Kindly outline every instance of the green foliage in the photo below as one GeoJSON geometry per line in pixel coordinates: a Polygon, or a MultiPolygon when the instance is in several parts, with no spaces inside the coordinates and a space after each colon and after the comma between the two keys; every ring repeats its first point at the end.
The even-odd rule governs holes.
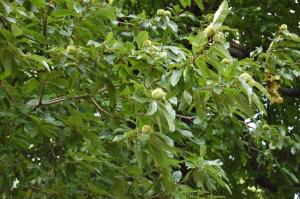
{"type": "Polygon", "coordinates": [[[268,85],[275,81],[265,77],[264,72],[282,77],[278,82],[283,85],[293,86],[299,77],[300,37],[288,30],[278,29],[266,51],[257,47],[250,58],[239,60],[230,55],[228,38],[236,32],[225,24],[234,27],[229,8],[233,1],[222,1],[217,7],[211,2],[215,15],[210,15],[211,10],[206,10],[207,1],[202,0],[161,1],[155,6],[142,11],[143,7],[151,1],[102,1],[60,0],[0,1],[0,115],[0,194],[2,198],[172,198],[180,199],[199,198],[233,198],[288,197],[293,195],[299,186],[300,160],[298,154],[300,150],[299,119],[298,100],[284,98],[283,104],[272,104],[274,97],[268,85]],[[196,16],[185,10],[194,4],[201,10],[201,16],[196,16]],[[276,192],[259,182],[261,178],[276,188],[276,192]],[[168,14],[154,14],[159,7],[172,12],[168,14]],[[165,3],[171,3],[167,9],[165,3]]]}

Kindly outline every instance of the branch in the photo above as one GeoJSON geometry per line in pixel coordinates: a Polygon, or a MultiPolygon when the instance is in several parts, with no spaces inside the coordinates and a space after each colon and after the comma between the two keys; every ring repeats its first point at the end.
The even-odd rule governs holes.
{"type": "Polygon", "coordinates": [[[56,98],[49,100],[46,101],[41,104],[42,105],[50,105],[59,103],[64,101],[68,99],[82,99],[90,97],[90,95],[88,94],[84,95],[74,96],[64,96],[56,98]]]}
{"type": "Polygon", "coordinates": [[[48,23],[48,18],[49,8],[51,4],[52,4],[54,0],[51,0],[48,4],[44,11],[43,24],[43,35],[45,39],[45,47],[47,50],[48,46],[48,39],[47,35],[48,23]]]}
{"type": "Polygon", "coordinates": [[[186,116],[178,114],[176,114],[177,117],[189,120],[192,120],[198,116],[186,116]]]}
{"type": "Polygon", "coordinates": [[[45,80],[43,80],[41,86],[39,100],[38,104],[34,107],[34,111],[35,110],[39,107],[43,105],[42,100],[44,93],[45,84],[45,80]]]}
{"type": "Polygon", "coordinates": [[[39,101],[38,106],[41,106],[42,104],[42,99],[44,94],[45,80],[43,80],[41,87],[39,101]]]}
{"type": "Polygon", "coordinates": [[[95,105],[99,112],[101,112],[107,115],[112,118],[114,118],[114,116],[102,108],[100,106],[96,101],[94,97],[92,96],[90,96],[91,99],[93,104],[95,105]]]}
{"type": "Polygon", "coordinates": [[[42,103],[42,105],[48,105],[53,103],[53,104],[61,102],[69,98],[67,97],[69,96],[61,96],[63,97],[59,97],[52,99],[48,100],[42,103]]]}

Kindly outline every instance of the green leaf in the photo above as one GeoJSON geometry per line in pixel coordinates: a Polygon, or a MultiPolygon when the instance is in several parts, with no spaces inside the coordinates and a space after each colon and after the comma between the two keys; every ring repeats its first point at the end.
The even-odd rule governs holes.
{"type": "Polygon", "coordinates": [[[142,170],[144,163],[144,157],[145,155],[142,150],[141,143],[139,142],[135,142],[134,145],[134,151],[135,157],[138,163],[139,168],[141,168],[142,170]]]}
{"type": "Polygon", "coordinates": [[[12,24],[11,27],[12,32],[15,37],[22,35],[22,29],[15,24],[12,24]]]}
{"type": "Polygon", "coordinates": [[[230,187],[223,181],[221,177],[224,177],[226,179],[223,173],[224,173],[222,169],[220,168],[218,169],[211,166],[208,166],[206,169],[207,173],[221,186],[227,189],[227,190],[231,195],[232,193],[230,187]]]}
{"type": "Polygon", "coordinates": [[[202,11],[204,11],[204,6],[202,2],[202,0],[195,0],[195,1],[197,5],[200,9],[202,11]]]}
{"type": "Polygon", "coordinates": [[[182,136],[183,135],[185,137],[189,138],[193,137],[193,133],[191,131],[187,130],[178,130],[182,136]]]}
{"type": "Polygon", "coordinates": [[[83,153],[78,152],[80,153],[77,153],[75,156],[75,160],[80,161],[96,162],[102,162],[101,160],[96,157],[92,155],[88,155],[83,153]]]}
{"type": "Polygon", "coordinates": [[[151,101],[148,109],[147,115],[151,115],[155,114],[158,109],[158,105],[156,100],[152,100],[154,101],[151,101]]]}
{"type": "Polygon", "coordinates": [[[50,72],[50,68],[47,62],[48,61],[42,60],[41,61],[42,63],[46,69],[50,72]]]}
{"type": "Polygon", "coordinates": [[[271,96],[267,90],[260,84],[257,82],[255,82],[254,85],[257,89],[261,92],[271,101],[271,96]]]}
{"type": "Polygon", "coordinates": [[[27,94],[35,90],[40,87],[40,83],[35,79],[33,78],[29,80],[30,81],[25,82],[23,89],[23,93],[26,94],[27,94]]]}
{"type": "Polygon", "coordinates": [[[48,64],[48,62],[50,62],[49,60],[44,57],[37,55],[26,55],[26,57],[28,60],[32,60],[38,63],[42,66],[45,67],[50,73],[50,68],[48,64]]]}
{"type": "Polygon", "coordinates": [[[202,50],[204,46],[207,42],[207,38],[205,32],[203,31],[199,32],[192,40],[192,48],[194,53],[196,53],[201,50],[202,50]]]}
{"type": "Polygon", "coordinates": [[[81,116],[79,115],[71,115],[68,119],[67,121],[69,125],[77,127],[79,127],[83,125],[83,120],[81,116]]]}
{"type": "Polygon", "coordinates": [[[180,4],[181,3],[183,7],[186,7],[191,5],[191,0],[180,0],[180,4]]]}
{"type": "Polygon", "coordinates": [[[244,88],[246,92],[249,97],[253,94],[253,90],[251,86],[247,83],[245,83],[247,82],[241,79],[240,80],[241,84],[243,88],[244,88]]]}
{"type": "Polygon", "coordinates": [[[280,169],[291,178],[295,183],[299,183],[299,181],[295,175],[291,172],[285,168],[280,169]]]}
{"type": "Polygon", "coordinates": [[[29,100],[26,104],[28,106],[37,106],[39,103],[39,99],[33,99],[29,100]]]}
{"type": "Polygon", "coordinates": [[[257,95],[254,93],[252,93],[251,98],[250,98],[261,112],[265,114],[266,114],[266,110],[263,104],[259,99],[257,95]]]}
{"type": "Polygon", "coordinates": [[[249,100],[245,94],[241,94],[239,89],[229,89],[231,90],[226,89],[225,92],[227,94],[232,97],[232,101],[234,102],[235,109],[239,110],[234,112],[236,112],[236,114],[240,115],[245,118],[250,118],[254,115],[254,111],[252,110],[251,105],[249,102],[249,100]],[[238,112],[241,111],[242,113],[238,112]]]}
{"type": "Polygon", "coordinates": [[[222,73],[224,68],[223,68],[222,64],[214,59],[212,58],[214,57],[208,56],[204,56],[203,58],[202,56],[202,61],[204,61],[210,65],[217,69],[218,73],[222,73]]]}
{"type": "Polygon", "coordinates": [[[160,103],[160,109],[165,117],[167,121],[169,128],[170,131],[173,132],[175,131],[175,124],[174,122],[176,115],[175,109],[174,111],[172,107],[166,100],[164,104],[160,103]]]}
{"type": "Polygon", "coordinates": [[[221,58],[226,58],[230,60],[231,60],[231,56],[229,52],[224,46],[224,45],[219,43],[215,43],[211,46],[210,50],[215,53],[215,54],[221,58]]]}
{"type": "Polygon", "coordinates": [[[191,95],[188,91],[185,90],[183,93],[184,98],[186,103],[188,104],[186,105],[190,105],[191,104],[193,99],[191,95]]]}
{"type": "Polygon", "coordinates": [[[228,4],[227,0],[224,0],[218,9],[215,13],[213,21],[213,26],[217,28],[221,26],[225,19],[228,13],[228,4]]]}
{"type": "Polygon", "coordinates": [[[38,8],[41,8],[45,6],[46,5],[44,0],[31,0],[32,4],[38,8]]]}
{"type": "Polygon", "coordinates": [[[90,191],[95,194],[100,195],[107,195],[107,192],[106,191],[91,183],[87,183],[87,185],[90,191]]]}
{"type": "Polygon", "coordinates": [[[176,23],[170,20],[170,22],[169,20],[167,24],[168,26],[171,30],[173,33],[177,33],[178,31],[178,27],[176,23]]]}
{"type": "Polygon", "coordinates": [[[76,13],[80,14],[84,12],[85,8],[80,2],[74,2],[74,6],[73,7],[76,12],[76,13]]]}
{"type": "Polygon", "coordinates": [[[294,5],[285,1],[268,1],[268,10],[272,15],[256,8],[260,1],[251,1],[250,9],[246,9],[248,1],[227,1],[197,0],[150,0],[0,0],[0,182],[1,198],[113,198],[117,199],[152,198],[285,198],[299,191],[291,185],[299,183],[299,157],[300,148],[298,99],[281,95],[284,99],[282,104],[273,104],[265,98],[271,98],[270,93],[276,95],[275,81],[283,87],[299,88],[300,66],[300,41],[297,30],[297,10],[293,13],[294,5]],[[276,193],[258,189],[255,183],[258,171],[270,178],[274,178],[279,188],[276,193]],[[245,44],[245,52],[252,48],[251,56],[244,59],[231,57],[232,51],[240,46],[232,42],[233,38],[245,44]],[[165,94],[163,99],[153,100],[150,93],[157,88],[162,88],[165,94]],[[223,41],[217,34],[223,32],[228,42],[223,41]],[[279,27],[278,21],[289,24],[279,27]],[[251,168],[252,159],[258,168],[251,168]],[[256,188],[250,191],[249,183],[256,188]],[[291,158],[281,158],[282,153],[291,158]],[[187,167],[185,173],[181,172],[183,167],[187,167]],[[272,172],[274,168],[281,174],[272,172]],[[42,90],[42,81],[46,84],[42,90]],[[155,14],[159,8],[164,9],[155,14]],[[45,27],[47,35],[43,34],[45,27]]]}
{"type": "Polygon", "coordinates": [[[55,9],[51,14],[51,16],[56,17],[72,16],[78,16],[78,12],[77,14],[74,10],[66,9],[55,9]]]}
{"type": "Polygon", "coordinates": [[[96,48],[101,46],[101,44],[93,40],[89,40],[87,43],[87,46],[92,45],[94,45],[96,48]]]}
{"type": "Polygon", "coordinates": [[[204,91],[194,91],[194,102],[198,117],[202,120],[204,120],[206,117],[206,108],[207,102],[210,98],[210,94],[209,96],[208,92],[204,91]]]}
{"type": "Polygon", "coordinates": [[[125,138],[124,135],[118,135],[114,137],[112,141],[114,142],[118,142],[124,139],[125,138]]]}
{"type": "Polygon", "coordinates": [[[182,70],[180,69],[178,70],[173,71],[173,73],[172,73],[170,81],[172,86],[175,87],[179,81],[181,77],[182,73],[182,70]]]}
{"type": "MultiPolygon", "coordinates": [[[[196,63],[198,67],[198,71],[201,77],[205,78],[206,79],[211,79],[217,81],[219,78],[218,74],[214,73],[216,72],[208,68],[206,63],[203,58],[204,57],[200,57],[196,59],[196,63]]],[[[217,67],[217,70],[221,70],[220,69],[219,67],[221,66],[219,63],[214,65],[217,67]]],[[[214,61],[213,63],[215,63],[214,61]]]]}
{"type": "Polygon", "coordinates": [[[110,19],[108,20],[112,21],[116,19],[116,14],[115,7],[106,6],[106,7],[101,8],[96,10],[94,14],[96,14],[94,15],[105,19],[110,19]]]}
{"type": "Polygon", "coordinates": [[[148,32],[146,31],[143,31],[139,32],[139,33],[136,38],[136,41],[139,48],[141,48],[142,45],[144,41],[148,40],[149,36],[148,37],[148,32]]]}
{"type": "Polygon", "coordinates": [[[12,10],[12,6],[9,4],[5,2],[7,1],[0,1],[1,6],[0,4],[1,8],[0,6],[2,13],[4,11],[5,14],[9,14],[12,10]]]}
{"type": "Polygon", "coordinates": [[[11,34],[13,33],[9,31],[4,29],[0,29],[0,34],[8,41],[14,43],[14,41],[15,39],[13,34],[11,34]]]}

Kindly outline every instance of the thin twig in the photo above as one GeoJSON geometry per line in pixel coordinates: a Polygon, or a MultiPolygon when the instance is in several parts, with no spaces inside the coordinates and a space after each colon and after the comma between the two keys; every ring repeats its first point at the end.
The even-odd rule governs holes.
{"type": "Polygon", "coordinates": [[[58,103],[67,99],[69,97],[67,96],[60,96],[62,97],[53,98],[55,99],[50,99],[44,102],[43,104],[46,105],[53,102],[60,101],[56,103],[58,103]]]}
{"type": "Polygon", "coordinates": [[[261,153],[264,152],[256,148],[251,146],[250,148],[253,150],[257,151],[257,152],[261,153]]]}
{"type": "Polygon", "coordinates": [[[40,93],[39,101],[38,106],[41,106],[42,104],[42,100],[44,93],[45,84],[45,80],[43,80],[42,83],[40,93]]]}
{"type": "Polygon", "coordinates": [[[51,0],[48,4],[44,11],[43,24],[43,35],[45,39],[45,47],[47,50],[48,46],[48,36],[47,34],[48,30],[47,32],[48,28],[48,17],[50,5],[52,4],[54,0],[51,0]]]}
{"type": "Polygon", "coordinates": [[[112,118],[114,118],[114,116],[102,108],[100,106],[97,102],[93,96],[90,96],[91,99],[93,104],[95,105],[99,112],[105,113],[107,115],[112,118]]]}
{"type": "Polygon", "coordinates": [[[176,114],[177,117],[185,119],[192,120],[195,118],[197,118],[197,116],[186,116],[178,114],[176,114]]]}
{"type": "Polygon", "coordinates": [[[59,103],[64,101],[68,99],[82,99],[90,97],[90,95],[88,94],[84,95],[74,96],[64,96],[56,98],[43,102],[42,105],[50,105],[59,103]]]}

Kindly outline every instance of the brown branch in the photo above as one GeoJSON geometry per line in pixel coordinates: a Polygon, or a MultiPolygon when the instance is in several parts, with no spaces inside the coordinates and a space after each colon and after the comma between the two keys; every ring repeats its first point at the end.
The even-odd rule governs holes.
{"type": "Polygon", "coordinates": [[[51,0],[48,4],[44,11],[43,24],[43,35],[45,39],[45,45],[44,43],[46,50],[48,47],[48,36],[47,34],[48,30],[47,32],[48,28],[48,17],[50,5],[52,4],[54,0],[51,0]]]}
{"type": "Polygon", "coordinates": [[[251,149],[260,153],[264,152],[254,147],[250,146],[251,149]]]}
{"type": "Polygon", "coordinates": [[[46,105],[53,102],[53,103],[57,101],[59,101],[56,103],[58,103],[67,99],[69,97],[65,96],[60,96],[62,97],[59,97],[45,101],[43,104],[46,105]]]}
{"type": "Polygon", "coordinates": [[[43,80],[42,83],[40,93],[39,101],[38,106],[41,106],[42,104],[42,100],[44,93],[45,84],[45,80],[43,80]]]}
{"type": "Polygon", "coordinates": [[[74,96],[64,96],[56,98],[49,100],[46,101],[41,104],[42,106],[45,105],[50,105],[59,103],[64,101],[68,99],[82,99],[90,97],[90,95],[88,94],[84,95],[74,96]]]}
{"type": "Polygon", "coordinates": [[[97,102],[93,96],[90,96],[91,99],[93,104],[95,105],[99,112],[101,112],[107,115],[112,118],[114,118],[114,116],[102,108],[100,106],[97,102]]]}

